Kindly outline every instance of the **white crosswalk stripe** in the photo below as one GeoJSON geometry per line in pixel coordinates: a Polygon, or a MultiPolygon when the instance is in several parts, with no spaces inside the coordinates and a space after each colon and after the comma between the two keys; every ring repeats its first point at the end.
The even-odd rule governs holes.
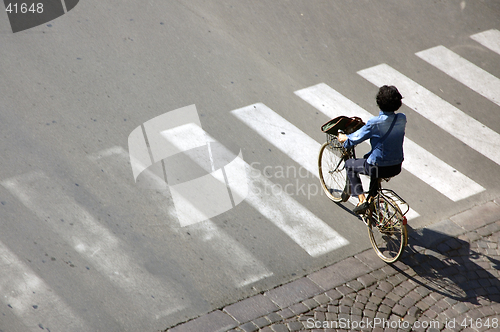
{"type": "Polygon", "coordinates": [[[213,222],[209,220],[204,222],[195,224],[189,229],[198,231],[194,234],[199,234],[202,241],[207,243],[210,248],[215,251],[216,256],[219,261],[230,266],[230,273],[229,277],[234,283],[235,287],[243,287],[269,277],[273,275],[273,272],[269,271],[259,260],[233,238],[231,237],[213,222]]]}
{"type": "Polygon", "coordinates": [[[430,49],[416,53],[416,55],[455,79],[500,106],[500,79],[494,76],[443,46],[437,46],[430,49]]]}
{"type": "Polygon", "coordinates": [[[493,29],[472,35],[471,38],[484,46],[497,53],[500,54],[500,31],[495,29],[493,29]]]}
{"type": "Polygon", "coordinates": [[[250,127],[260,135],[275,146],[281,151],[307,170],[311,173],[317,176],[318,172],[317,164],[318,152],[321,145],[309,136],[304,133],[295,126],[284,119],[279,115],[262,103],[258,103],[240,109],[234,110],[231,113],[244,123],[250,127]]]}
{"type": "Polygon", "coordinates": [[[1,301],[7,306],[21,319],[25,326],[25,331],[39,331],[45,329],[55,331],[91,331],[81,318],[77,316],[67,304],[39,277],[23,262],[2,243],[0,241],[0,288],[2,291],[1,301]]]}
{"type": "Polygon", "coordinates": [[[386,64],[383,64],[357,72],[363,77],[375,85],[380,86],[390,82],[398,88],[404,97],[403,101],[406,105],[470,147],[500,165],[500,135],[478,121],[463,112],[412,80],[405,76],[386,64]]]}
{"type": "MultiPolygon", "coordinates": [[[[481,186],[439,159],[412,141],[405,136],[404,147],[405,160],[402,167],[450,199],[456,201],[478,193],[486,189],[481,186]]],[[[332,118],[342,115],[349,116],[359,116],[366,122],[372,115],[368,112],[324,83],[304,89],[295,92],[297,95],[329,117],[332,118]]]]}
{"type": "Polygon", "coordinates": [[[247,168],[247,172],[252,174],[252,180],[251,189],[246,200],[250,205],[286,234],[297,244],[301,247],[310,255],[314,257],[322,255],[349,244],[348,240],[343,237],[326,223],[294,199],[286,192],[286,188],[281,188],[273,183],[257,170],[246,164],[247,168]]]}
{"type": "Polygon", "coordinates": [[[157,280],[125,253],[126,246],[73,199],[64,192],[61,186],[41,172],[33,172],[2,181],[2,185],[6,188],[40,219],[46,221],[52,228],[59,235],[99,271],[122,289],[131,299],[136,306],[135,312],[151,319],[155,319],[175,313],[184,308],[182,290],[176,283],[165,280],[157,280]]]}

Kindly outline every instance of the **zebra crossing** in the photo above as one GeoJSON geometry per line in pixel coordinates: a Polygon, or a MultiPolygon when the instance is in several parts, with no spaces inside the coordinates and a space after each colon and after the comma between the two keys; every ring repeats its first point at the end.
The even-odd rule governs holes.
{"type": "Polygon", "coordinates": [[[470,88],[500,106],[500,79],[494,76],[443,46],[436,46],[436,47],[416,53],[417,56],[434,66],[456,80],[462,83],[470,88]]]}
{"type": "Polygon", "coordinates": [[[2,185],[6,188],[40,219],[45,221],[63,240],[103,275],[125,292],[130,301],[137,304],[135,312],[137,316],[152,319],[156,319],[173,314],[183,309],[186,304],[182,299],[184,295],[181,287],[171,280],[158,280],[148,273],[144,273],[144,269],[126,253],[126,245],[101,224],[85,209],[72,198],[61,190],[62,186],[57,184],[56,180],[40,172],[34,172],[2,181],[2,185]]]}
{"type": "Polygon", "coordinates": [[[398,87],[404,96],[403,103],[440,127],[447,132],[473,149],[500,165],[500,135],[481,123],[405,76],[395,70],[387,65],[383,64],[358,72],[358,73],[373,84],[379,85],[383,82],[389,81],[398,87]]]}
{"type": "MultiPolygon", "coordinates": [[[[473,194],[481,192],[484,188],[422,148],[405,136],[404,146],[405,160],[402,167],[453,201],[457,201],[473,194]]],[[[300,97],[330,118],[334,118],[341,115],[352,116],[359,116],[366,122],[371,116],[371,114],[323,83],[318,85],[294,92],[300,97]]]]}
{"type": "MultiPolygon", "coordinates": [[[[160,279],[145,270],[141,262],[127,252],[126,244],[98,221],[93,215],[67,194],[55,180],[40,172],[33,172],[1,181],[2,185],[29,210],[48,225],[54,232],[123,293],[136,309],[132,315],[141,319],[160,320],[164,317],[177,315],[188,308],[191,294],[175,281],[165,277],[160,279]]],[[[350,243],[343,234],[317,215],[286,190],[275,191],[275,182],[244,161],[244,154],[238,161],[248,174],[252,174],[251,188],[244,200],[256,213],[260,214],[299,249],[313,259],[334,252],[350,243]]],[[[390,83],[398,87],[404,96],[403,103],[430,122],[500,166],[500,134],[462,111],[387,64],[379,64],[356,73],[376,86],[390,83]]],[[[2,296],[1,301],[13,307],[16,314],[30,330],[39,330],[41,321],[55,330],[90,330],[83,319],[9,249],[0,243],[1,280],[10,280],[16,275],[17,284],[1,284],[2,296]],[[35,301],[45,310],[34,311],[29,308],[35,301]]],[[[229,278],[235,288],[247,287],[274,275],[274,269],[211,220],[191,224],[175,225],[176,213],[172,207],[158,201],[168,221],[163,225],[179,235],[187,229],[192,232],[194,240],[204,243],[212,255],[216,256],[220,265],[230,273],[229,278]]],[[[317,155],[321,144],[277,112],[260,102],[230,111],[235,122],[248,128],[298,165],[317,181],[317,155]]],[[[427,150],[410,137],[406,137],[404,144],[405,157],[404,170],[419,179],[423,185],[440,193],[445,200],[457,202],[485,191],[486,185],[463,173],[427,150]]],[[[500,80],[442,45],[415,54],[417,56],[500,107],[500,80]]],[[[320,83],[294,91],[294,95],[306,103],[311,114],[317,110],[330,119],[341,115],[362,117],[365,121],[373,115],[325,83],[320,83]]],[[[99,168],[105,169],[107,175],[132,173],[127,161],[130,155],[123,147],[117,146],[96,153],[88,158],[99,168]]],[[[500,31],[490,30],[470,36],[474,40],[500,56],[500,31]]],[[[172,202],[168,187],[156,178],[153,172],[145,170],[146,177],[172,202]]],[[[425,216],[425,212],[411,209],[407,215],[409,220],[425,216]]],[[[130,183],[120,183],[127,190],[135,190],[130,183]]],[[[119,184],[123,177],[117,176],[115,180],[119,184]]]]}

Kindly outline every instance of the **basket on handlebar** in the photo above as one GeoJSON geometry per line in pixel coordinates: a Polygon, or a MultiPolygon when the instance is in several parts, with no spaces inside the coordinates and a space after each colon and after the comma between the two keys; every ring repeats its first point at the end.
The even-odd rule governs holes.
{"type": "Polygon", "coordinates": [[[322,132],[327,133],[327,140],[330,140],[330,135],[337,136],[340,130],[346,134],[350,134],[354,132],[366,124],[358,117],[352,117],[340,116],[330,120],[321,127],[322,132]]]}

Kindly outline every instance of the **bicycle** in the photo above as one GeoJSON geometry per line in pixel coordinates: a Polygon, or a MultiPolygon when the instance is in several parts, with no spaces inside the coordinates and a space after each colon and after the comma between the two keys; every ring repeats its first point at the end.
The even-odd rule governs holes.
{"type": "MultiPolygon", "coordinates": [[[[409,205],[398,195],[392,190],[382,188],[381,184],[382,180],[390,181],[388,179],[379,179],[377,194],[372,198],[368,209],[359,216],[367,226],[371,244],[380,259],[388,263],[392,263],[398,260],[408,242],[407,221],[405,215],[409,210],[409,205]]],[[[322,130],[327,136],[327,141],[321,146],[318,158],[319,177],[323,189],[328,198],[337,203],[346,202],[350,196],[350,186],[345,167],[345,161],[351,158],[356,158],[355,148],[345,149],[337,138],[339,131],[350,134],[365,124],[358,118],[339,117],[331,120],[322,126],[322,130]]]]}

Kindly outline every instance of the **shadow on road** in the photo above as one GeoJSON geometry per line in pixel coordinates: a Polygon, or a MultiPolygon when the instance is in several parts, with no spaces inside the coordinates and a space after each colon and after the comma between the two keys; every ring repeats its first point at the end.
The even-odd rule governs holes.
{"type": "Polygon", "coordinates": [[[394,264],[394,268],[411,280],[433,291],[458,301],[479,304],[480,298],[492,302],[500,302],[500,280],[489,271],[500,270],[500,261],[485,254],[488,246],[487,239],[481,240],[481,243],[477,249],[473,249],[469,243],[451,236],[429,229],[410,230],[409,246],[398,263],[394,264]],[[403,270],[409,267],[415,272],[410,275],[403,270]]]}

